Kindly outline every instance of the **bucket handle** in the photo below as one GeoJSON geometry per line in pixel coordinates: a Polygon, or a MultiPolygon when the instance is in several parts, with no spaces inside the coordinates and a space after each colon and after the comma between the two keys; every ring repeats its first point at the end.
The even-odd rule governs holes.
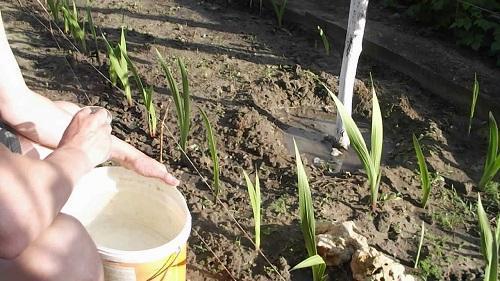
{"type": "Polygon", "coordinates": [[[154,280],[154,279],[163,274],[163,277],[159,280],[163,280],[165,278],[167,271],[168,273],[169,268],[173,266],[174,262],[176,261],[179,256],[181,252],[181,247],[179,247],[177,251],[175,256],[170,255],[170,256],[160,268],[150,277],[146,280],[149,281],[154,280]],[[173,259],[170,258],[174,257],[173,258],[173,259]]]}

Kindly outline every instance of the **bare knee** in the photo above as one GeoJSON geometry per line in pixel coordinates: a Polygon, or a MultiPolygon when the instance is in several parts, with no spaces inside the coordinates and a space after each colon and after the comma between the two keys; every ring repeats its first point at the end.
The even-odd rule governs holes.
{"type": "Polygon", "coordinates": [[[3,264],[0,268],[0,280],[28,280],[53,281],[66,280],[89,281],[103,281],[103,271],[101,261],[95,245],[81,223],[71,216],[60,214],[49,228],[22,253],[19,257],[12,261],[3,262],[3,264]]]}

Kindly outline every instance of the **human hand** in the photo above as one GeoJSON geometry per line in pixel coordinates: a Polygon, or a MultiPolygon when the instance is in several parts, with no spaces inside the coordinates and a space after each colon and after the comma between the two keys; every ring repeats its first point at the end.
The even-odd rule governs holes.
{"type": "Polygon", "coordinates": [[[111,152],[111,120],[109,112],[104,109],[96,107],[85,107],[79,111],[74,115],[72,120],[66,129],[58,145],[58,149],[74,149],[78,150],[87,156],[88,164],[92,167],[94,167],[109,159],[111,152]]]}
{"type": "Polygon", "coordinates": [[[127,143],[115,137],[113,139],[112,158],[122,166],[126,168],[134,171],[142,176],[158,178],[159,179],[170,185],[175,186],[179,185],[179,181],[172,175],[168,172],[166,166],[151,158],[146,155],[127,143]]]}

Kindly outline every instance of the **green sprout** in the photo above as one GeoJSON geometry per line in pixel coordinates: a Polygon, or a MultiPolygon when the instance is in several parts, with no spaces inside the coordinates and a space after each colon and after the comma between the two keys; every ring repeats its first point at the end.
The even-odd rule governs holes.
{"type": "Polygon", "coordinates": [[[200,108],[199,109],[205,125],[208,145],[213,164],[213,185],[214,201],[216,200],[219,194],[220,190],[220,167],[215,137],[214,136],[213,129],[206,113],[200,108]]]}
{"type": "Polygon", "coordinates": [[[177,60],[181,73],[183,89],[182,94],[179,91],[175,80],[170,69],[167,65],[160,52],[156,50],[162,69],[163,69],[172,94],[176,109],[178,123],[180,131],[180,145],[182,150],[186,151],[188,137],[190,129],[191,124],[190,117],[190,102],[191,104],[188,79],[188,75],[184,64],[180,58],[177,60]]]}
{"type": "Polygon", "coordinates": [[[381,175],[381,169],[380,167],[383,143],[383,129],[382,118],[378,100],[376,94],[372,80],[372,118],[371,141],[371,152],[369,152],[362,135],[356,124],[345,108],[340,100],[323,84],[324,87],[333,99],[337,107],[339,113],[345,126],[347,134],[354,149],[361,161],[367,174],[371,193],[371,204],[372,210],[376,209],[378,198],[378,194],[381,175]]]}
{"type": "Polygon", "coordinates": [[[260,184],[258,174],[256,170],[255,179],[255,185],[253,184],[248,175],[244,170],[243,172],[246,183],[252,209],[254,218],[255,243],[255,249],[258,250],[260,249],[260,243],[261,239],[260,235],[261,217],[261,201],[260,184]]]}
{"type": "Polygon", "coordinates": [[[479,93],[479,84],[477,79],[477,75],[475,72],[474,79],[472,95],[472,99],[471,103],[469,120],[468,129],[468,135],[470,135],[472,125],[472,121],[473,119],[477,101],[479,93]]]}
{"type": "Polygon", "coordinates": [[[297,265],[296,268],[302,268],[308,266],[312,267],[313,279],[315,281],[321,281],[326,280],[325,270],[326,272],[326,265],[318,255],[316,246],[314,209],[308,180],[300,155],[300,153],[294,140],[297,174],[297,178],[299,198],[299,209],[301,225],[301,228],[305,242],[305,246],[309,257],[305,260],[297,265]]]}
{"type": "Polygon", "coordinates": [[[497,217],[497,224],[495,232],[492,231],[490,225],[486,212],[485,212],[482,204],[480,195],[478,193],[478,198],[477,209],[479,222],[481,242],[481,252],[486,264],[484,276],[484,281],[497,281],[498,273],[498,267],[499,257],[498,259],[500,240],[500,216],[497,217]]]}
{"type": "Polygon", "coordinates": [[[67,10],[69,6],[67,0],[47,0],[47,4],[50,12],[51,13],[53,18],[56,23],[59,22],[60,18],[59,17],[62,10],[62,7],[66,7],[67,10]]]}
{"type": "Polygon", "coordinates": [[[326,36],[326,35],[320,26],[317,26],[318,31],[323,43],[323,45],[325,49],[326,55],[329,56],[330,54],[330,44],[326,36]]]}
{"type": "Polygon", "coordinates": [[[98,39],[95,26],[93,22],[93,20],[91,12],[91,8],[89,4],[88,2],[86,11],[87,17],[87,22],[90,28],[95,47],[95,53],[98,64],[101,65],[99,54],[98,39]]]}
{"type": "Polygon", "coordinates": [[[133,106],[133,103],[129,81],[128,63],[126,58],[127,54],[127,47],[125,37],[125,32],[122,26],[120,42],[114,47],[112,47],[103,34],[102,38],[103,37],[107,47],[109,60],[110,60],[109,70],[109,74],[112,85],[116,86],[119,79],[121,87],[123,90],[129,106],[133,106]]]}
{"type": "Polygon", "coordinates": [[[147,118],[148,124],[149,134],[152,138],[156,137],[157,123],[157,119],[155,107],[153,101],[153,87],[151,86],[144,85],[135,66],[129,57],[124,49],[120,49],[122,50],[122,54],[126,60],[132,72],[134,79],[140,90],[142,94],[143,100],[147,113],[147,118]]]}
{"type": "Polygon", "coordinates": [[[413,143],[417,158],[420,172],[420,176],[422,192],[422,196],[421,203],[423,208],[425,208],[430,194],[432,184],[430,178],[426,162],[423,154],[418,140],[414,133],[413,136],[413,143]]]}
{"type": "Polygon", "coordinates": [[[72,35],[74,40],[81,46],[84,52],[86,52],[86,42],[85,38],[86,36],[85,25],[85,21],[81,24],[79,23],[78,18],[78,13],[75,2],[73,1],[73,7],[72,11],[69,11],[69,8],[64,5],[61,7],[63,14],[65,26],[65,30],[66,32],[70,31],[72,35]]]}
{"type": "Polygon", "coordinates": [[[271,3],[273,7],[273,9],[276,15],[278,23],[278,27],[282,27],[283,20],[283,16],[285,11],[286,5],[288,0],[283,0],[281,4],[276,3],[277,0],[270,0],[271,3]]]}
{"type": "Polygon", "coordinates": [[[418,249],[415,261],[414,267],[415,269],[418,268],[419,259],[420,259],[421,250],[423,243],[425,232],[425,224],[422,220],[421,231],[421,232],[418,249]]]}
{"type": "Polygon", "coordinates": [[[492,113],[490,111],[489,116],[489,141],[486,159],[482,176],[479,185],[480,189],[484,189],[488,184],[495,176],[500,168],[500,154],[498,151],[499,146],[498,135],[498,129],[496,121],[492,113]]]}

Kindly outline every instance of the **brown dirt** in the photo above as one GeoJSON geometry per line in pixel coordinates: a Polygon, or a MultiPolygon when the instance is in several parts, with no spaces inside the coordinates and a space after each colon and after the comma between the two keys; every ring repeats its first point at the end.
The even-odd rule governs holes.
{"type": "MultiPolygon", "coordinates": [[[[206,111],[215,130],[221,162],[223,186],[220,197],[222,204],[213,204],[210,190],[191,165],[183,161],[175,143],[179,135],[173,103],[169,107],[167,125],[173,137],[166,131],[165,155],[169,167],[182,181],[180,189],[186,198],[193,217],[194,232],[189,241],[188,280],[230,280],[230,275],[239,280],[280,280],[261,255],[257,255],[242,231],[235,225],[232,215],[247,233],[253,232],[252,213],[240,169],[251,171],[257,166],[261,178],[263,202],[262,250],[286,280],[310,280],[308,270],[287,271],[306,256],[298,221],[298,205],[294,159],[286,141],[289,129],[297,127],[297,120],[330,120],[334,118],[334,106],[315,78],[327,83],[335,93],[340,59],[336,53],[326,58],[321,48],[315,48],[315,40],[295,28],[277,29],[270,10],[262,14],[239,5],[189,0],[145,1],[95,1],[92,9],[96,25],[113,41],[117,41],[121,24],[127,25],[129,51],[145,82],[155,87],[155,104],[162,116],[172,98],[156,60],[155,48],[159,50],[178,73],[173,58],[182,56],[188,68],[193,98],[193,121],[187,153],[204,178],[211,180],[211,164],[198,106],[206,111]]],[[[364,173],[358,169],[332,174],[326,166],[313,166],[311,154],[305,157],[317,219],[329,221],[354,220],[371,245],[411,267],[416,253],[421,221],[428,223],[422,260],[436,272],[428,280],[480,280],[482,266],[474,207],[476,195],[475,183],[480,176],[486,147],[485,124],[476,123],[470,140],[465,134],[467,117],[456,112],[442,100],[423,91],[410,79],[364,57],[360,62],[356,86],[355,119],[368,124],[371,107],[367,81],[369,72],[373,73],[383,113],[385,134],[387,141],[381,185],[381,200],[378,213],[371,213],[368,206],[369,192],[364,173]],[[421,142],[431,170],[438,174],[427,211],[419,207],[420,186],[411,138],[412,133],[422,137],[421,142]]],[[[71,45],[56,31],[54,36],[35,19],[47,24],[46,16],[34,0],[21,9],[17,1],[7,1],[0,4],[10,41],[29,86],[47,97],[77,102],[83,105],[101,105],[113,112],[113,133],[155,158],[159,158],[159,140],[148,137],[143,105],[137,92],[135,105],[128,108],[122,95],[111,87],[97,70],[107,75],[106,65],[99,67],[93,59],[71,52],[71,45]]],[[[330,270],[330,280],[348,280],[348,267],[330,270]]],[[[491,214],[498,213],[498,205],[487,198],[486,203],[491,214]]],[[[320,143],[329,142],[326,134],[320,143]]],[[[327,152],[320,158],[330,160],[327,152]]]]}

